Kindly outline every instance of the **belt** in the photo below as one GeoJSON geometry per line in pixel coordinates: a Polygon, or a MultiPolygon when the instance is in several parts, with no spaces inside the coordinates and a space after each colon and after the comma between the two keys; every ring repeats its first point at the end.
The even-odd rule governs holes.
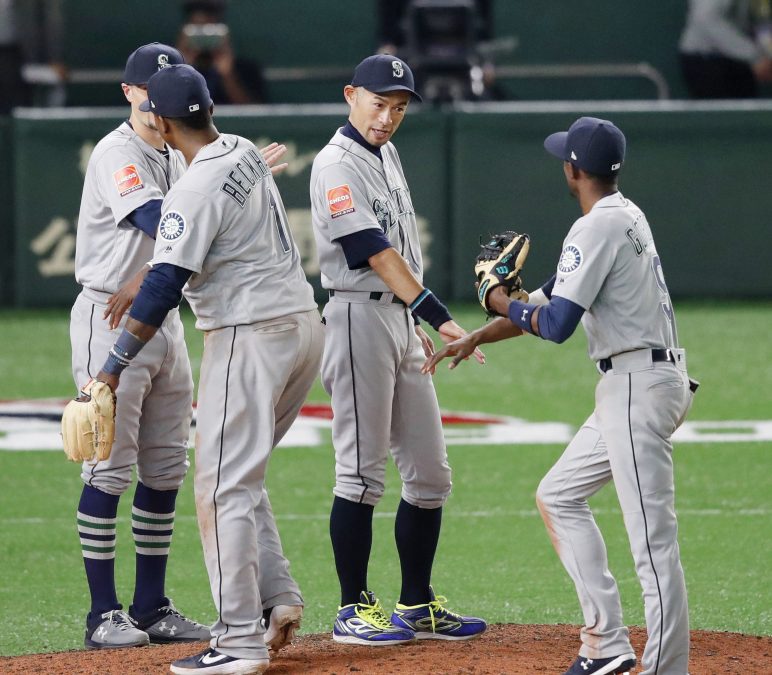
{"type": "MultiPolygon", "coordinates": [[[[651,349],[652,362],[670,362],[675,363],[674,357],[670,349],[651,349]]],[[[598,368],[604,373],[613,368],[612,357],[608,357],[598,361],[598,368]]]]}
{"type": "MultiPolygon", "coordinates": [[[[384,292],[374,291],[369,293],[369,300],[376,301],[380,301],[384,294],[384,292]]],[[[391,302],[396,304],[400,304],[404,306],[405,304],[399,297],[394,294],[391,300],[391,302]]],[[[336,294],[336,290],[332,289],[329,289],[329,296],[332,297],[336,294]]],[[[352,291],[339,292],[343,294],[351,292],[352,293],[365,293],[364,291],[360,292],[352,291]]]]}

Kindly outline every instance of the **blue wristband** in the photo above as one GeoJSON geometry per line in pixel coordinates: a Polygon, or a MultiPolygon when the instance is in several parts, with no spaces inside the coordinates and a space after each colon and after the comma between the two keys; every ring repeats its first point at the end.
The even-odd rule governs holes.
{"type": "Polygon", "coordinates": [[[124,328],[118,339],[109,352],[107,359],[101,370],[106,373],[113,375],[119,376],[123,370],[127,367],[139,351],[144,347],[145,343],[124,328]]]}
{"type": "Polygon", "coordinates": [[[436,296],[428,289],[424,289],[414,301],[410,304],[409,308],[414,314],[428,323],[437,331],[442,324],[453,319],[448,310],[436,296]]]}
{"type": "Polygon", "coordinates": [[[538,305],[525,303],[518,300],[512,300],[508,308],[508,315],[511,322],[523,330],[533,334],[534,332],[531,325],[531,318],[538,305]]]}

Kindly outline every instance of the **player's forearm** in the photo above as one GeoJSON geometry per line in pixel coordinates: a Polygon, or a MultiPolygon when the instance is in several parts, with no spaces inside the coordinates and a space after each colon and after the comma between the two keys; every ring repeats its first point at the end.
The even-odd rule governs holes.
{"type": "Polygon", "coordinates": [[[517,337],[523,334],[522,329],[514,325],[507,317],[498,317],[477,329],[471,332],[469,337],[473,340],[475,346],[497,342],[506,339],[517,337]]]}
{"type": "Polygon", "coordinates": [[[395,249],[390,247],[383,250],[368,258],[368,264],[397,296],[408,305],[414,301],[424,289],[403,257],[395,249]]]}

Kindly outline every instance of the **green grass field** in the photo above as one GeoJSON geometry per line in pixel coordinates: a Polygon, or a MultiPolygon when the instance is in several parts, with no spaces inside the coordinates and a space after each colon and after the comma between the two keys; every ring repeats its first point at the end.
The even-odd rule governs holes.
{"type": "MultiPolygon", "coordinates": [[[[582,623],[573,588],[552,549],[533,502],[537,482],[563,450],[561,445],[450,446],[455,488],[447,505],[433,581],[438,592],[449,597],[449,606],[501,623],[582,623]]],[[[675,447],[676,483],[682,557],[686,571],[692,627],[772,635],[772,597],[767,570],[772,556],[770,509],[772,462],[769,442],[681,443],[675,447]]],[[[88,596],[74,518],[80,492],[79,467],[65,461],[62,453],[48,451],[0,452],[0,570],[0,656],[81,648],[88,596]]],[[[560,347],[529,336],[487,347],[488,365],[466,363],[450,373],[443,365],[435,378],[442,409],[517,416],[532,421],[556,421],[578,426],[591,411],[597,374],[586,356],[584,335],[580,332],[560,347]]],[[[772,303],[676,304],[681,340],[688,350],[690,374],[703,382],[689,420],[772,420],[772,362],[768,340],[772,330],[772,303]]],[[[280,449],[270,463],[268,485],[285,547],[306,598],[304,632],[330,631],[339,596],[327,531],[334,472],[330,441],[319,449],[280,449]]],[[[0,399],[67,397],[75,393],[71,379],[67,310],[15,311],[0,311],[0,399]]],[[[212,621],[214,614],[195,521],[190,475],[180,494],[166,590],[180,609],[199,620],[212,621]]],[[[613,488],[607,486],[592,502],[609,548],[610,563],[621,588],[627,623],[643,624],[641,595],[613,488]]],[[[392,468],[385,497],[376,510],[375,537],[369,583],[388,608],[400,592],[398,564],[393,537],[393,517],[399,498],[399,480],[392,468]]],[[[130,529],[130,498],[124,498],[120,506],[117,563],[118,598],[128,607],[133,587],[133,546],[130,529]]],[[[202,340],[185,314],[188,343],[195,370],[200,362],[202,340]]],[[[481,324],[482,314],[473,307],[456,307],[453,315],[468,329],[481,324]]],[[[312,402],[329,401],[318,383],[309,397],[312,402]]]]}

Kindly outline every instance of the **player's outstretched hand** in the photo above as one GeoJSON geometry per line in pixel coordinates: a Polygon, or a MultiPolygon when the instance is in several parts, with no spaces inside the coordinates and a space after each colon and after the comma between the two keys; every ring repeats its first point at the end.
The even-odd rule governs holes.
{"type": "MultiPolygon", "coordinates": [[[[421,373],[434,373],[437,365],[441,361],[447,357],[454,357],[449,365],[449,369],[454,369],[462,360],[466,360],[473,354],[482,354],[475,344],[475,338],[471,335],[464,335],[464,336],[447,344],[441,349],[428,357],[421,369],[421,373]]],[[[484,358],[479,362],[484,363],[484,358]]]]}
{"type": "Polygon", "coordinates": [[[266,161],[271,170],[272,174],[275,176],[283,172],[288,166],[287,162],[277,164],[278,160],[282,158],[287,150],[285,145],[273,142],[264,148],[260,149],[260,152],[266,161]]]}
{"type": "MultiPolygon", "coordinates": [[[[459,324],[452,320],[446,322],[440,326],[438,331],[441,338],[446,344],[462,338],[468,334],[459,324]]],[[[473,350],[463,358],[468,358],[471,354],[481,364],[485,364],[485,356],[481,350],[475,346],[473,350]]]]}
{"type": "MultiPolygon", "coordinates": [[[[433,355],[435,351],[434,343],[430,336],[418,324],[415,328],[415,334],[419,337],[425,355],[427,359],[433,355]]],[[[434,369],[432,369],[430,374],[434,374],[434,369]]]]}
{"type": "Polygon", "coordinates": [[[111,330],[118,327],[122,318],[125,313],[131,306],[140,289],[145,276],[150,268],[146,265],[128,282],[115,293],[108,298],[106,307],[103,318],[108,320],[109,327],[111,330]]]}

